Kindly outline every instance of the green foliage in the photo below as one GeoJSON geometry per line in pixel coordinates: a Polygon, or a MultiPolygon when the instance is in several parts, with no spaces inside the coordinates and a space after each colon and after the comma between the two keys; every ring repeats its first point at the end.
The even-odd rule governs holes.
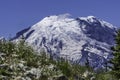
{"type": "MultiPolygon", "coordinates": [[[[0,56],[0,79],[3,80],[5,80],[2,77],[5,76],[9,77],[6,80],[12,79],[14,80],[13,77],[17,77],[19,76],[24,77],[26,76],[25,73],[33,68],[38,69],[39,69],[41,73],[39,73],[41,76],[37,78],[34,77],[36,76],[29,74],[29,75],[32,80],[48,80],[48,78],[52,80],[57,77],[60,76],[64,76],[68,78],[68,80],[75,80],[77,78],[79,80],[89,80],[93,77],[95,77],[95,80],[115,80],[115,77],[111,74],[107,72],[106,74],[103,70],[103,72],[99,73],[94,72],[92,68],[87,65],[85,66],[80,66],[79,64],[71,63],[67,60],[62,58],[58,60],[54,60],[52,55],[45,53],[45,51],[41,52],[40,51],[40,55],[36,55],[38,54],[29,46],[25,42],[23,38],[20,42],[16,43],[14,43],[10,41],[4,40],[5,41],[0,41],[0,54],[3,53],[5,54],[2,56],[0,56]],[[24,65],[22,66],[24,67],[17,66],[20,64],[24,65]],[[88,76],[84,76],[85,73],[88,76]]],[[[114,63],[114,67],[113,70],[114,74],[119,74],[117,70],[118,69],[119,69],[119,59],[120,61],[119,54],[119,47],[114,47],[114,56],[115,56],[113,60],[111,61],[114,63]]],[[[88,62],[87,64],[89,64],[88,62]]]]}
{"type": "Polygon", "coordinates": [[[95,80],[118,80],[115,76],[110,73],[112,72],[103,72],[95,74],[95,80]]]}
{"type": "MultiPolygon", "coordinates": [[[[86,70],[89,70],[88,67],[84,66],[80,66],[79,64],[74,64],[72,67],[72,71],[74,75],[82,76],[86,70]]],[[[90,70],[90,72],[91,72],[91,71],[90,70]]]]}
{"type": "Polygon", "coordinates": [[[71,71],[71,66],[67,60],[62,60],[64,59],[60,60],[57,62],[57,66],[59,70],[60,69],[65,76],[70,77],[72,72],[71,71]]]}
{"type": "Polygon", "coordinates": [[[11,74],[8,70],[4,69],[0,69],[0,74],[1,74],[5,76],[11,76],[11,74]]]}
{"type": "Polygon", "coordinates": [[[112,72],[116,77],[120,79],[120,30],[118,30],[117,35],[115,39],[116,41],[116,45],[112,48],[114,57],[111,61],[111,62],[113,65],[112,72]]]}
{"type": "MultiPolygon", "coordinates": [[[[49,69],[49,66],[54,65],[55,67],[56,61],[53,61],[53,59],[49,58],[48,54],[47,54],[44,52],[40,52],[40,55],[36,55],[37,53],[29,46],[22,40],[21,41],[15,44],[15,43],[8,41],[0,41],[0,54],[2,54],[3,52],[4,56],[0,56],[0,74],[0,79],[4,79],[2,78],[1,77],[2,76],[7,76],[8,78],[12,78],[12,76],[17,76],[22,75],[20,76],[25,76],[25,69],[21,67],[21,68],[17,65],[21,64],[25,67],[26,65],[26,71],[32,69],[32,68],[36,68],[37,70],[37,68],[41,69],[42,73],[41,72],[41,76],[43,72],[45,74],[39,78],[41,79],[44,80],[42,79],[48,80],[45,78],[49,77],[53,77],[55,75],[60,75],[61,73],[61,71],[57,70],[49,69]],[[6,66],[3,66],[4,68],[1,67],[2,65],[6,64],[6,66]],[[22,64],[21,62],[22,60],[22,64]],[[2,58],[4,59],[1,59],[2,58]]],[[[34,77],[33,78],[34,80],[34,77]]]]}
{"type": "Polygon", "coordinates": [[[69,80],[74,80],[74,77],[77,76],[82,77],[82,76],[86,70],[87,70],[91,71],[86,67],[83,67],[79,65],[75,64],[73,64],[69,63],[69,61],[62,58],[60,60],[54,61],[52,56],[45,53],[44,51],[39,54],[41,55],[35,55],[38,53],[34,52],[34,51],[31,47],[26,44],[24,40],[22,40],[16,44],[12,42],[8,41],[1,41],[0,44],[1,45],[0,48],[0,52],[5,53],[6,56],[3,58],[5,58],[4,60],[0,62],[2,64],[8,64],[7,69],[4,69],[0,68],[0,75],[9,76],[10,78],[10,75],[14,76],[16,75],[16,76],[20,74],[24,75],[23,72],[25,70],[17,68],[17,66],[14,66],[13,69],[10,69],[10,66],[14,65],[18,65],[20,62],[21,61],[26,62],[23,65],[28,67],[28,69],[33,68],[40,68],[41,70],[41,77],[38,79],[46,80],[49,78],[47,77],[52,78],[58,75],[62,75],[66,76],[69,80]],[[54,66],[53,68],[49,68],[49,66],[54,66]],[[9,74],[10,73],[11,73],[13,74],[9,74]],[[16,74],[14,74],[15,72],[16,74]]]}
{"type": "Polygon", "coordinates": [[[0,52],[6,53],[8,55],[12,54],[15,50],[15,44],[9,41],[8,41],[4,40],[6,41],[0,41],[0,52]]]}

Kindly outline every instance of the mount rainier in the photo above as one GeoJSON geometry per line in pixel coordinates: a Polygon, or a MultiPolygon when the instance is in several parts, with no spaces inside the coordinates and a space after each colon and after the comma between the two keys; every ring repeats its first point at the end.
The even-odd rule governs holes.
{"type": "Polygon", "coordinates": [[[17,33],[15,37],[12,39],[17,40],[19,39],[21,35],[24,35],[25,39],[26,43],[27,42],[34,47],[35,50],[39,51],[44,48],[47,53],[51,54],[56,57],[61,57],[69,59],[67,60],[73,61],[79,64],[84,65],[88,61],[90,66],[97,69],[98,68],[103,68],[107,65],[104,64],[112,58],[112,51],[109,49],[115,44],[114,39],[114,38],[116,34],[117,28],[111,24],[107,22],[93,16],[84,17],[80,17],[76,18],[75,19],[70,17],[66,14],[62,15],[55,15],[46,17],[39,22],[32,26],[17,33]]]}

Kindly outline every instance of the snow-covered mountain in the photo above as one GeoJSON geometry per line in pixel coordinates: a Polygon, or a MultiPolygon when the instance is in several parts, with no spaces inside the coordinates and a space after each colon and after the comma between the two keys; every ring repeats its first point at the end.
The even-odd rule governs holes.
{"type": "Polygon", "coordinates": [[[89,63],[92,67],[99,68],[104,68],[106,61],[107,61],[112,57],[110,48],[114,45],[114,37],[116,34],[116,27],[109,23],[99,19],[93,16],[83,17],[79,17],[75,19],[68,16],[68,14],[63,14],[65,15],[56,15],[45,17],[44,19],[32,26],[17,33],[15,37],[14,36],[14,40],[18,40],[22,34],[23,35],[24,35],[26,42],[27,42],[33,46],[34,46],[35,49],[39,51],[44,48],[46,51],[47,52],[55,56],[63,57],[80,64],[85,65],[85,63],[89,61],[89,63]]]}

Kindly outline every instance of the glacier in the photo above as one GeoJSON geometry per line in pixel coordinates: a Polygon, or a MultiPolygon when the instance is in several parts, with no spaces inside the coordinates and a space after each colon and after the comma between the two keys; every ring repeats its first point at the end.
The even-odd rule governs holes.
{"type": "Polygon", "coordinates": [[[69,60],[81,65],[85,65],[87,61],[88,63],[89,61],[89,65],[95,69],[105,68],[106,64],[106,62],[110,60],[113,56],[112,55],[111,47],[116,44],[115,43],[114,38],[116,34],[117,28],[111,24],[107,22],[93,16],[83,17],[73,18],[68,15],[70,14],[65,14],[61,15],[54,15],[46,17],[34,25],[19,32],[16,35],[13,39],[14,40],[19,40],[22,34],[25,38],[25,41],[31,45],[32,45],[35,50],[39,52],[40,51],[43,49],[48,53],[51,54],[56,57],[62,57],[69,60]]]}

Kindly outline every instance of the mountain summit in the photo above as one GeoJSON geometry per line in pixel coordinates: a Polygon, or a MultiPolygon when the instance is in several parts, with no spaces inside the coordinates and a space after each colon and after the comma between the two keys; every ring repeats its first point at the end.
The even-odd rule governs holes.
{"type": "Polygon", "coordinates": [[[93,16],[83,17],[79,17],[75,19],[68,16],[68,14],[64,14],[66,15],[56,15],[45,17],[44,19],[32,26],[17,33],[15,37],[14,36],[14,40],[18,40],[22,34],[23,35],[24,35],[26,42],[27,42],[33,46],[35,50],[39,51],[44,48],[46,52],[50,53],[51,54],[56,57],[63,57],[82,65],[85,65],[86,62],[89,62],[89,65],[97,69],[98,68],[104,68],[106,63],[112,56],[110,48],[115,44],[114,41],[114,37],[116,34],[116,27],[111,24],[107,22],[97,18],[93,16]]]}

